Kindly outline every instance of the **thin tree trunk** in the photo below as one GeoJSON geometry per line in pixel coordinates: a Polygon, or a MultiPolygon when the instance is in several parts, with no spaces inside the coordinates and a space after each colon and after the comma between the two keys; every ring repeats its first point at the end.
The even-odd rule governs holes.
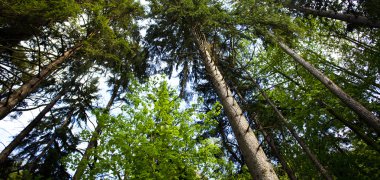
{"type": "Polygon", "coordinates": [[[267,133],[256,118],[253,118],[255,122],[255,123],[258,127],[259,131],[260,131],[263,133],[264,137],[265,140],[270,147],[272,151],[278,159],[280,162],[283,168],[287,174],[290,180],[297,180],[293,170],[289,167],[284,157],[280,152],[276,146],[274,142],[274,139],[270,133],[267,133]]]}
{"type": "Polygon", "coordinates": [[[380,28],[380,21],[374,20],[372,20],[366,17],[349,14],[345,14],[336,12],[329,10],[318,10],[310,8],[289,5],[288,7],[308,15],[310,14],[316,16],[324,17],[328,18],[333,19],[344,21],[348,23],[355,24],[363,26],[365,26],[373,28],[380,28]]]}
{"type": "MultiPolygon", "coordinates": [[[[371,85],[380,89],[380,84],[378,84],[375,82],[368,82],[368,80],[364,77],[353,72],[345,68],[335,64],[333,62],[329,61],[322,57],[323,56],[311,50],[307,50],[317,56],[321,60],[323,64],[330,66],[339,71],[343,72],[360,80],[363,82],[365,82],[370,85],[371,85]]],[[[346,80],[350,83],[352,83],[352,81],[346,80]]],[[[375,90],[372,90],[368,89],[373,92],[375,90]]]]}
{"type": "Polygon", "coordinates": [[[332,180],[333,179],[328,172],[319,161],[317,157],[314,153],[312,153],[310,149],[307,145],[298,135],[296,131],[288,122],[288,121],[282,114],[274,104],[269,98],[267,95],[256,82],[252,79],[252,80],[255,85],[259,90],[262,95],[266,100],[268,104],[272,107],[278,117],[290,132],[292,135],[296,140],[298,142],[302,149],[313,163],[318,170],[323,176],[324,178],[328,180],[332,180]]]}
{"type": "Polygon", "coordinates": [[[28,126],[23,129],[12,141],[0,154],[0,164],[4,162],[15,148],[19,145],[26,136],[40,123],[42,119],[46,114],[47,112],[51,110],[51,109],[62,96],[66,93],[66,89],[64,89],[60,91],[56,96],[37,116],[34,120],[30,122],[28,126]]]}
{"type": "Polygon", "coordinates": [[[23,100],[33,91],[37,88],[38,88],[41,83],[54,71],[68,58],[71,56],[78,50],[82,47],[82,44],[79,44],[70,49],[63,53],[63,55],[59,57],[55,60],[49,64],[43,69],[42,69],[40,73],[35,76],[30,80],[12,93],[9,97],[1,102],[0,103],[0,120],[7,116],[16,105],[23,100]]]}
{"type": "Polygon", "coordinates": [[[380,152],[380,145],[376,143],[376,142],[366,135],[352,123],[346,120],[341,116],[337,113],[323,101],[319,99],[318,104],[323,108],[324,108],[332,115],[343,124],[353,131],[354,133],[368,145],[370,146],[375,150],[379,152],[380,152]]]}
{"type": "MultiPolygon", "coordinates": [[[[380,135],[380,120],[372,113],[368,110],[361,104],[346,93],[338,86],[331,80],[320,71],[300,56],[293,50],[280,41],[277,41],[280,47],[298,63],[300,64],[316,78],[323,84],[336,96],[345,104],[355,112],[367,125],[375,130],[378,135],[380,135]]],[[[270,34],[271,38],[275,39],[274,35],[270,34]]]]}
{"type": "MultiPolygon", "coordinates": [[[[360,49],[358,50],[362,49],[359,47],[362,47],[367,50],[367,49],[373,52],[374,53],[380,53],[380,52],[376,47],[366,44],[365,43],[348,36],[347,34],[343,33],[342,33],[335,31],[336,36],[338,37],[346,40],[358,46],[354,47],[355,48],[360,49]]],[[[328,37],[330,37],[329,35],[328,37]]]]}
{"type": "Polygon", "coordinates": [[[278,179],[278,178],[272,166],[269,162],[257,139],[249,125],[240,107],[237,102],[232,95],[231,91],[219,70],[215,64],[213,57],[211,56],[210,45],[207,41],[203,34],[199,32],[194,28],[192,31],[192,35],[194,38],[198,47],[204,63],[206,69],[211,79],[215,89],[221,101],[237,140],[250,173],[254,179],[261,180],[274,180],[278,179]]]}
{"type": "MultiPolygon", "coordinates": [[[[94,131],[89,143],[78,165],[73,177],[73,180],[77,180],[81,179],[81,178],[84,173],[90,157],[91,153],[92,150],[96,147],[98,138],[101,133],[102,129],[102,126],[98,124],[94,131]]],[[[110,109],[113,104],[116,97],[117,97],[118,91],[120,87],[120,81],[117,81],[115,85],[114,86],[112,94],[110,100],[109,100],[105,109],[105,112],[109,112],[110,109]]]]}
{"type": "MultiPolygon", "coordinates": [[[[56,138],[56,134],[54,131],[54,133],[44,149],[41,152],[33,161],[31,165],[29,167],[29,172],[33,172],[37,164],[40,160],[46,153],[49,148],[52,145],[56,138]]],[[[70,111],[67,115],[63,123],[59,128],[65,128],[69,123],[74,112],[74,110],[70,110],[70,111]]]]}
{"type": "MultiPolygon", "coordinates": [[[[350,129],[361,139],[368,145],[372,147],[377,151],[379,151],[380,149],[379,145],[375,142],[369,137],[354,125],[350,122],[346,120],[341,116],[337,113],[321,99],[318,99],[316,100],[321,107],[326,109],[327,111],[344,125],[350,129]]],[[[279,71],[276,71],[286,78],[294,83],[298,86],[303,90],[307,90],[305,88],[301,86],[298,82],[295,81],[290,77],[283,73],[279,71]]]]}

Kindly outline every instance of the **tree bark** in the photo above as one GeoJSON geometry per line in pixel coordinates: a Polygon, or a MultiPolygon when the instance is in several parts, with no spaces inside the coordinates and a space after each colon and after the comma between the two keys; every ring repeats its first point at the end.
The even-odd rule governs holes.
{"type": "MultiPolygon", "coordinates": [[[[95,129],[86,149],[78,165],[73,177],[73,180],[77,180],[81,179],[81,178],[84,173],[86,169],[86,165],[91,155],[91,151],[96,147],[98,138],[101,133],[102,129],[102,126],[98,124],[95,129]]],[[[106,106],[105,111],[105,112],[109,112],[110,109],[113,104],[116,97],[117,97],[118,91],[120,87],[120,80],[115,83],[111,97],[106,106]]]]}
{"type": "MultiPolygon", "coordinates": [[[[362,119],[367,125],[375,130],[378,135],[380,135],[380,120],[372,113],[357,101],[350,96],[346,93],[338,86],[331,80],[320,71],[300,56],[293,50],[280,41],[277,41],[278,45],[289,55],[298,63],[301,65],[308,71],[317,79],[324,85],[336,96],[345,104],[351,109],[361,118],[358,119],[362,119]]],[[[275,39],[274,35],[270,34],[271,38],[275,39]]]]}
{"type": "Polygon", "coordinates": [[[42,119],[46,114],[46,113],[50,111],[52,107],[56,104],[59,99],[66,93],[66,89],[62,90],[56,95],[56,96],[37,116],[34,120],[30,122],[28,126],[23,129],[12,141],[0,154],[0,164],[6,161],[8,157],[11,153],[22,141],[41,121],[42,119]]]}
{"type": "Polygon", "coordinates": [[[372,20],[366,17],[362,16],[358,16],[350,14],[345,14],[336,12],[329,10],[318,10],[310,8],[303,7],[291,5],[287,6],[291,9],[293,9],[303,13],[307,15],[311,15],[329,18],[344,21],[348,23],[355,24],[363,26],[365,26],[373,28],[380,28],[380,21],[374,20],[372,20]]]}
{"type": "Polygon", "coordinates": [[[276,146],[274,142],[274,139],[270,133],[267,133],[256,118],[253,118],[255,122],[255,123],[258,127],[259,131],[261,131],[264,136],[264,138],[267,143],[270,147],[272,151],[278,159],[289,178],[289,179],[293,180],[297,180],[293,170],[289,167],[286,161],[284,156],[281,153],[276,146]]]}
{"type": "Polygon", "coordinates": [[[33,91],[37,88],[38,88],[41,83],[54,71],[68,58],[71,56],[78,50],[82,47],[82,44],[79,44],[70,49],[63,53],[63,55],[59,57],[55,60],[49,64],[38,74],[26,83],[16,90],[6,99],[1,102],[0,103],[0,120],[7,116],[16,105],[23,100],[33,91]]]}
{"type": "Polygon", "coordinates": [[[234,98],[230,89],[224,80],[224,79],[218,68],[215,64],[213,57],[211,56],[210,45],[207,41],[202,32],[201,34],[195,26],[191,32],[197,46],[199,50],[206,69],[211,79],[215,89],[227,115],[242,153],[245,160],[250,173],[254,179],[261,180],[274,180],[278,179],[278,178],[272,166],[269,162],[257,139],[249,125],[240,107],[237,102],[234,98]]]}

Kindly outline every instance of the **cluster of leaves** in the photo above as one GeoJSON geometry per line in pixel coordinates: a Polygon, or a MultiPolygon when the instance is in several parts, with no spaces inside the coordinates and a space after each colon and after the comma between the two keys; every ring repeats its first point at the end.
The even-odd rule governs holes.
{"type": "Polygon", "coordinates": [[[206,113],[199,112],[199,103],[193,104],[189,107],[182,107],[184,104],[173,89],[169,88],[166,81],[160,82],[156,79],[148,82],[142,85],[135,83],[131,86],[131,92],[127,94],[128,104],[121,106],[121,113],[115,116],[99,111],[95,112],[98,122],[103,124],[102,134],[99,138],[100,144],[93,153],[98,161],[95,167],[85,174],[90,176],[115,178],[140,179],[154,178],[155,179],[164,179],[169,177],[175,179],[190,179],[213,178],[220,179],[233,172],[233,165],[223,158],[223,153],[218,139],[200,137],[203,133],[208,131],[217,124],[215,118],[220,112],[220,105],[216,103],[212,110],[206,113]]]}

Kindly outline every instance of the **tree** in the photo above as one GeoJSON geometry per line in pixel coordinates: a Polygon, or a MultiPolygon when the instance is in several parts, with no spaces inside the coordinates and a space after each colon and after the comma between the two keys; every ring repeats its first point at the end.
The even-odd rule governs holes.
{"type": "Polygon", "coordinates": [[[66,24],[70,24],[70,28],[75,28],[68,35],[65,29],[65,23],[57,26],[52,36],[60,36],[62,45],[58,49],[54,49],[56,44],[51,45],[55,53],[60,54],[51,62],[50,62],[40,71],[16,90],[9,89],[11,92],[4,98],[0,104],[0,119],[2,119],[20,102],[33,91],[39,88],[40,83],[44,81],[54,71],[62,67],[62,65],[69,57],[71,61],[79,59],[70,57],[81,48],[83,54],[78,58],[84,60],[87,58],[94,58],[99,65],[117,65],[118,57],[114,55],[116,51],[122,51],[125,53],[131,53],[132,47],[137,45],[130,45],[125,37],[130,37],[134,40],[138,41],[138,37],[132,37],[136,34],[137,28],[133,23],[133,19],[137,18],[141,13],[141,9],[137,3],[127,1],[120,4],[119,9],[107,8],[113,6],[113,2],[95,1],[94,4],[86,3],[81,4],[82,11],[87,15],[88,19],[84,20],[84,25],[79,25],[79,17],[73,17],[74,21],[66,22],[66,24]]]}
{"type": "Polygon", "coordinates": [[[234,98],[230,89],[214,62],[213,58],[210,54],[210,45],[206,40],[203,34],[199,34],[196,29],[192,31],[193,35],[200,50],[199,50],[203,57],[202,57],[206,67],[207,72],[209,73],[212,80],[212,82],[217,93],[222,102],[225,111],[229,119],[240,148],[247,162],[246,162],[252,176],[259,179],[276,179],[277,177],[271,165],[267,162],[267,158],[260,146],[258,141],[250,127],[242,111],[237,102],[234,98]]]}
{"type": "MultiPolygon", "coordinates": [[[[56,87],[54,86],[49,88],[45,88],[46,92],[45,96],[46,95],[53,91],[53,92],[59,90],[55,96],[33,120],[20,132],[6,148],[1,152],[0,157],[0,162],[4,162],[15,148],[20,145],[25,138],[28,137],[31,131],[40,125],[41,121],[47,116],[48,112],[55,112],[54,108],[59,100],[61,105],[65,103],[65,99],[67,100],[70,95],[74,94],[79,97],[83,89],[90,89],[97,81],[90,81],[90,85],[83,83],[82,85],[78,85],[77,81],[83,80],[83,76],[85,76],[89,67],[88,64],[83,63],[79,65],[73,65],[65,72],[63,72],[64,77],[63,82],[60,86],[56,87]],[[84,86],[91,86],[82,89],[79,88],[84,86]],[[69,72],[71,71],[75,71],[75,73],[69,72]],[[62,101],[62,97],[64,97],[62,101]]],[[[89,90],[87,96],[83,98],[87,101],[91,101],[92,98],[90,96],[93,92],[89,90]]],[[[70,114],[74,113],[72,109],[68,111],[64,111],[63,113],[71,112],[70,114]]],[[[71,105],[69,101],[71,109],[75,107],[75,103],[71,105]]],[[[60,107],[60,111],[65,108],[60,107]]]]}
{"type": "Polygon", "coordinates": [[[61,68],[61,64],[77,50],[81,46],[79,42],[76,47],[71,42],[72,38],[82,39],[78,37],[72,37],[72,32],[79,32],[71,27],[68,22],[71,18],[75,18],[81,12],[81,8],[79,4],[72,0],[63,1],[16,2],[12,1],[2,1],[0,5],[4,10],[0,19],[1,28],[0,29],[1,38],[0,43],[0,60],[2,75],[0,79],[1,84],[0,89],[1,96],[0,111],[0,119],[2,119],[16,106],[20,106],[26,102],[22,101],[31,93],[39,89],[41,82],[44,82],[51,73],[56,70],[61,68]]]}
{"type": "Polygon", "coordinates": [[[134,83],[131,86],[132,91],[127,94],[128,103],[121,108],[122,110],[121,114],[113,116],[106,112],[100,111],[96,112],[97,120],[103,124],[102,134],[99,145],[93,153],[98,157],[98,162],[96,167],[87,173],[87,177],[101,177],[135,179],[158,178],[158,179],[173,178],[195,179],[208,178],[220,178],[231,172],[231,166],[223,159],[219,158],[223,152],[219,147],[217,139],[208,139],[198,140],[197,136],[201,134],[216,123],[214,116],[218,114],[216,108],[206,114],[196,112],[199,107],[196,103],[180,111],[180,100],[173,90],[169,88],[167,82],[163,82],[153,79],[142,85],[134,83]]]}
{"type": "Polygon", "coordinates": [[[40,85],[51,73],[55,71],[57,67],[59,67],[62,63],[79,49],[82,45],[79,45],[67,51],[61,56],[47,66],[37,75],[31,79],[26,83],[12,93],[8,98],[0,103],[0,119],[2,119],[9,114],[12,109],[21,101],[40,85]]]}
{"type": "MultiPolygon", "coordinates": [[[[128,1],[121,2],[110,2],[103,4],[102,8],[105,10],[116,5],[113,3],[119,3],[118,10],[117,8],[103,14],[98,14],[98,17],[94,16],[100,19],[108,17],[110,15],[116,15],[111,21],[106,21],[106,25],[102,24],[107,30],[105,35],[109,37],[109,41],[104,43],[94,42],[96,46],[99,46],[106,50],[106,54],[102,51],[90,51],[90,56],[94,57],[104,66],[110,69],[115,78],[110,79],[110,84],[113,88],[110,99],[102,111],[109,112],[111,107],[118,98],[121,92],[128,86],[131,75],[135,75],[139,78],[143,79],[145,74],[145,68],[146,68],[144,52],[138,44],[139,38],[135,31],[137,30],[133,21],[136,16],[140,14],[139,10],[140,10],[139,4],[128,1]],[[125,14],[125,11],[130,13],[125,14]],[[120,16],[119,18],[115,17],[120,16]]],[[[78,165],[74,174],[73,179],[80,179],[85,171],[92,154],[98,143],[98,139],[102,131],[102,124],[98,123],[89,141],[89,143],[78,165]]]]}
{"type": "Polygon", "coordinates": [[[26,162],[22,167],[23,172],[25,173],[23,178],[70,178],[70,175],[63,160],[67,155],[75,151],[77,145],[79,142],[79,138],[72,134],[70,126],[73,116],[74,110],[67,112],[67,117],[64,119],[55,119],[55,121],[46,121],[40,124],[38,128],[34,130],[28,138],[28,140],[24,140],[23,145],[19,148],[21,151],[13,157],[18,160],[24,158],[24,162],[26,162]],[[29,140],[34,140],[34,142],[27,141],[29,140]]]}
{"type": "Polygon", "coordinates": [[[252,176],[259,179],[278,179],[271,164],[267,160],[266,156],[261,148],[257,139],[253,133],[243,113],[238,104],[232,95],[231,91],[215,63],[219,59],[212,53],[212,47],[208,42],[203,31],[207,31],[210,25],[217,25],[219,18],[223,17],[223,11],[217,3],[213,8],[208,6],[209,1],[186,1],[180,2],[152,1],[151,7],[152,11],[151,18],[156,20],[157,25],[151,27],[148,31],[151,37],[147,36],[153,41],[160,42],[162,39],[175,38],[168,41],[180,42],[181,47],[176,47],[171,44],[161,45],[166,52],[164,53],[171,53],[172,57],[177,58],[180,56],[172,54],[179,53],[194,53],[194,50],[199,52],[203,63],[217,93],[222,103],[239,144],[239,147],[242,151],[247,163],[248,168],[252,176]],[[170,37],[168,30],[175,30],[174,37],[170,37]],[[215,19],[210,18],[211,14],[215,19]]]}
{"type": "MultiPolygon", "coordinates": [[[[323,73],[316,68],[300,56],[292,49],[283,43],[283,40],[279,40],[281,35],[280,34],[288,34],[292,32],[294,28],[290,25],[286,25],[282,23],[276,24],[271,23],[278,21],[274,18],[272,20],[253,18],[251,19],[242,19],[242,24],[253,28],[257,35],[262,36],[263,38],[271,43],[278,44],[281,49],[287,54],[291,56],[294,60],[302,66],[323,84],[337,97],[357,114],[363,122],[365,122],[368,126],[372,128],[379,134],[380,126],[380,120],[370,111],[359,102],[353,98],[344,91],[323,73]],[[275,29],[267,31],[266,29],[264,33],[263,28],[253,26],[256,23],[263,24],[269,26],[265,28],[273,28],[275,29]],[[269,31],[276,31],[279,33],[275,35],[269,31]]],[[[239,8],[248,12],[245,13],[252,13],[251,10],[246,7],[246,9],[244,9],[244,1],[239,8]]],[[[257,9],[261,8],[259,3],[257,3],[257,9]]],[[[281,13],[275,16],[283,16],[281,13]]]]}
{"type": "Polygon", "coordinates": [[[316,156],[310,149],[307,145],[299,136],[296,131],[288,121],[278,109],[275,104],[271,101],[265,92],[261,89],[260,85],[258,85],[255,81],[252,83],[255,83],[257,88],[258,88],[264,98],[270,106],[271,106],[278,117],[282,122],[287,129],[289,130],[292,135],[297,141],[309,158],[324,177],[326,179],[333,179],[329,173],[326,169],[320,162],[316,156]]]}
{"type": "MultiPolygon", "coordinates": [[[[83,78],[80,70],[75,70],[76,74],[65,74],[66,81],[60,86],[45,90],[55,92],[55,88],[62,89],[59,93],[38,115],[33,121],[17,135],[11,143],[5,148],[1,154],[4,158],[17,163],[22,163],[20,168],[28,174],[25,176],[39,177],[37,176],[49,177],[55,174],[59,177],[59,174],[64,174],[69,176],[63,163],[60,162],[61,158],[76,150],[75,146],[78,144],[78,139],[71,131],[73,130],[68,125],[80,124],[87,121],[88,116],[86,114],[89,109],[93,107],[92,102],[97,97],[93,95],[98,91],[97,84],[98,82],[96,78],[94,79],[86,74],[87,79],[83,78]],[[14,155],[8,156],[16,148],[14,155]],[[85,79],[85,83],[77,83],[85,79]]],[[[84,70],[86,64],[81,64],[80,69],[84,70]]],[[[2,167],[5,173],[8,167],[2,167]]],[[[6,165],[4,161],[0,164],[6,165]]],[[[71,66],[73,71],[75,66],[71,66]]],[[[7,177],[6,173],[2,176],[7,177]]]]}
{"type": "MultiPolygon", "coordinates": [[[[97,145],[97,143],[98,139],[101,134],[103,128],[102,127],[103,125],[99,121],[91,137],[83,155],[78,165],[74,174],[73,179],[81,179],[82,176],[86,168],[89,161],[90,155],[91,157],[92,152],[97,145]]],[[[114,84],[114,85],[110,99],[107,104],[104,110],[106,113],[110,111],[111,106],[113,105],[116,98],[117,97],[120,86],[120,79],[119,81],[114,84]]]]}
{"type": "Polygon", "coordinates": [[[21,142],[40,122],[44,117],[46,113],[48,113],[57,102],[57,101],[61,99],[61,97],[67,92],[64,90],[60,91],[53,100],[37,115],[37,117],[32,120],[27,127],[24,128],[14,139],[1,153],[0,156],[0,163],[1,163],[5,162],[8,157],[11,153],[21,142]]]}
{"type": "MultiPolygon", "coordinates": [[[[379,135],[380,133],[380,119],[379,119],[371,112],[360,103],[354,99],[346,93],[338,86],[321,72],[312,65],[306,61],[294,51],[287,46],[283,43],[282,42],[278,42],[279,46],[296,61],[299,63],[306,69],[316,78],[322,83],[344,103],[361,117],[364,122],[370,127],[372,127],[379,135]]],[[[272,38],[274,38],[273,35],[272,38]]]]}
{"type": "Polygon", "coordinates": [[[30,173],[28,176],[37,177],[60,177],[60,176],[70,178],[71,176],[68,171],[66,163],[63,161],[66,156],[70,154],[78,151],[76,146],[79,144],[79,139],[78,135],[74,133],[77,128],[82,128],[84,123],[86,125],[89,119],[88,111],[92,110],[95,102],[98,97],[95,93],[98,93],[98,78],[88,77],[83,78],[79,81],[85,80],[85,83],[80,83],[76,82],[72,89],[60,102],[59,106],[51,110],[49,115],[45,117],[43,122],[40,123],[22,143],[21,147],[19,147],[20,152],[17,153],[13,158],[17,160],[22,159],[27,162],[21,167],[30,173]]]}

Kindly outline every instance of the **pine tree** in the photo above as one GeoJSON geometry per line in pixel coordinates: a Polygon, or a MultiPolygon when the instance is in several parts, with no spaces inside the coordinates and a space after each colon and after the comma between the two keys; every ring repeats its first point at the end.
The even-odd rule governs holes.
{"type": "MultiPolygon", "coordinates": [[[[200,58],[203,63],[215,90],[221,101],[232,126],[234,133],[252,176],[259,179],[278,179],[271,164],[267,162],[266,156],[262,150],[257,139],[253,133],[240,107],[234,98],[230,89],[223,77],[216,64],[218,59],[212,51],[212,46],[207,40],[203,31],[207,31],[212,24],[217,25],[219,18],[223,18],[223,13],[220,6],[208,7],[208,1],[184,1],[178,2],[156,1],[151,1],[151,7],[152,11],[151,18],[156,20],[157,25],[148,30],[149,34],[148,37],[157,44],[163,39],[168,40],[166,45],[159,44],[165,50],[173,56],[169,58],[174,58],[183,59],[177,54],[200,52],[200,58]],[[175,43],[180,42],[180,47],[170,44],[171,42],[175,43]],[[170,35],[174,31],[174,37],[170,35]],[[169,33],[169,29],[173,31],[169,33]]],[[[190,56],[184,56],[185,59],[190,56]]]]}
{"type": "Polygon", "coordinates": [[[67,59],[79,49],[82,45],[78,45],[65,52],[64,54],[48,65],[37,75],[24,84],[7,97],[7,98],[0,103],[0,119],[2,119],[10,113],[13,108],[33,91],[52,73],[67,59]]]}

